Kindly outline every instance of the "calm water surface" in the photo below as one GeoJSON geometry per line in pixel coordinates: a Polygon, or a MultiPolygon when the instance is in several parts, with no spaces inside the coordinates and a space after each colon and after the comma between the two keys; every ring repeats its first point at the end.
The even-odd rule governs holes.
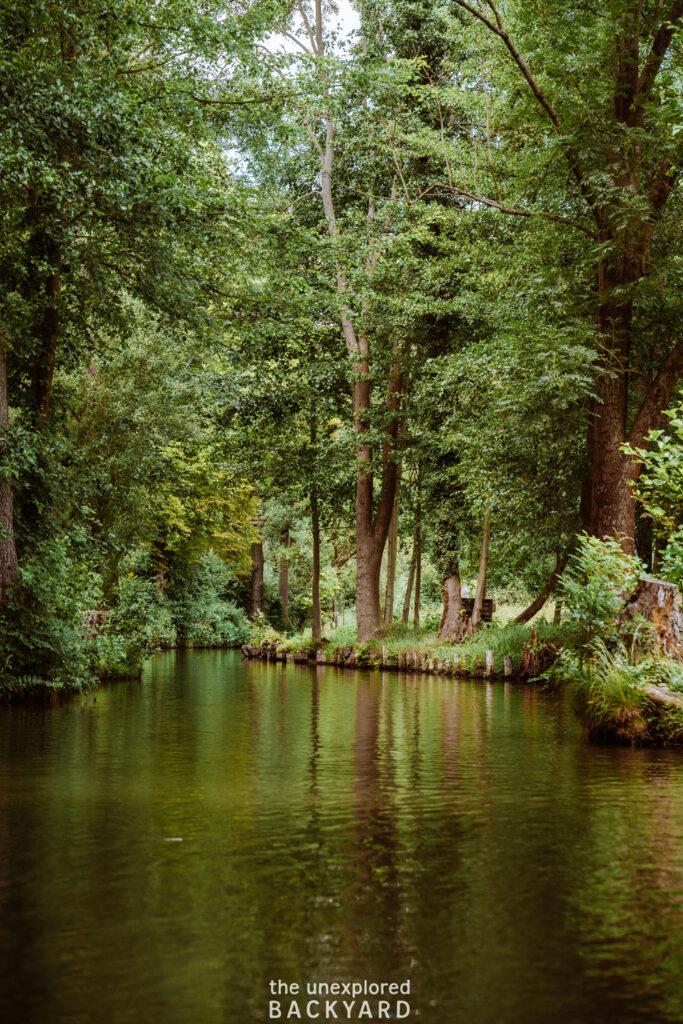
{"type": "Polygon", "coordinates": [[[7,1024],[157,1024],[260,1024],[268,1020],[269,979],[301,980],[411,980],[411,1022],[446,1024],[680,1023],[683,1019],[683,754],[590,747],[561,699],[529,687],[243,663],[232,651],[160,655],[148,668],[142,683],[117,684],[63,708],[0,708],[0,1021],[7,1024]]]}

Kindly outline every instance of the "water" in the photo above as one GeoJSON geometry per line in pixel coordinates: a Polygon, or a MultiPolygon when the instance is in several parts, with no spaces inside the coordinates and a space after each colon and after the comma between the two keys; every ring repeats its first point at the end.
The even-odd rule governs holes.
{"type": "Polygon", "coordinates": [[[409,1024],[542,1024],[683,1022],[683,753],[589,747],[563,700],[532,687],[242,663],[232,651],[158,656],[139,683],[118,683],[61,708],[0,708],[0,1021],[10,1024],[155,1024],[267,1024],[270,981],[411,980],[409,1024]]]}

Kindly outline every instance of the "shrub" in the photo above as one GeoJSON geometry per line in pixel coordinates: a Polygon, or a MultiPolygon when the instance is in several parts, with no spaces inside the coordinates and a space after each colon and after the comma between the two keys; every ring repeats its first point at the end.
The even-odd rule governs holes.
{"type": "Polygon", "coordinates": [[[101,593],[98,578],[75,552],[73,538],[58,534],[34,545],[33,549],[22,557],[21,576],[11,589],[0,630],[0,685],[7,689],[19,689],[25,686],[67,687],[81,689],[90,684],[93,676],[83,618],[84,609],[96,607],[101,593]]]}
{"type": "MultiPolygon", "coordinates": [[[[636,557],[625,554],[617,540],[611,538],[602,540],[584,534],[579,538],[578,549],[570,558],[562,577],[560,594],[566,609],[568,621],[574,635],[575,642],[583,646],[590,645],[598,636],[608,643],[616,643],[626,628],[618,619],[626,599],[635,587],[644,567],[636,557]]],[[[642,623],[634,622],[629,628],[634,629],[642,628],[642,623]]]]}
{"type": "Polygon", "coordinates": [[[228,595],[234,586],[234,576],[225,564],[215,553],[210,551],[205,554],[193,567],[172,575],[169,587],[170,609],[180,643],[190,645],[211,647],[226,646],[235,646],[250,640],[252,627],[245,614],[228,595]]]}
{"type": "MultiPolygon", "coordinates": [[[[156,649],[175,645],[176,634],[169,608],[153,581],[133,572],[120,576],[116,590],[116,602],[105,628],[93,640],[93,652],[101,675],[135,675],[139,673],[145,661],[156,649]]],[[[127,559],[121,563],[127,568],[127,559]]]]}

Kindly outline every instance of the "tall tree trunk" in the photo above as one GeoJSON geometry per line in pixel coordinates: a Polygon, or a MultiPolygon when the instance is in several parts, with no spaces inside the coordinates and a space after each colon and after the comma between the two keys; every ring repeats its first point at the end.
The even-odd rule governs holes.
{"type": "Polygon", "coordinates": [[[401,468],[399,464],[397,478],[396,489],[387,546],[387,571],[385,592],[384,623],[389,626],[393,623],[396,571],[398,544],[399,500],[401,468]]]}
{"type": "Polygon", "coordinates": [[[322,630],[320,596],[320,528],[317,486],[314,480],[311,489],[310,501],[311,507],[311,517],[313,548],[312,604],[312,639],[318,641],[322,639],[322,630]]]}
{"type": "MultiPolygon", "coordinates": [[[[309,35],[312,51],[323,88],[325,105],[321,113],[325,127],[324,143],[319,139],[311,122],[307,121],[307,132],[319,159],[320,175],[320,193],[329,235],[335,247],[336,287],[339,303],[339,318],[349,357],[352,361],[352,393],[357,465],[356,496],[356,600],[358,641],[365,642],[378,632],[382,624],[380,601],[380,576],[382,557],[390,525],[396,488],[397,464],[394,458],[394,444],[397,434],[402,382],[398,351],[390,366],[385,404],[388,416],[382,453],[381,487],[376,513],[373,508],[373,449],[368,437],[371,394],[369,377],[371,348],[369,336],[356,326],[349,302],[349,276],[342,257],[341,234],[337,220],[332,184],[335,152],[336,119],[332,110],[326,106],[330,94],[325,63],[326,48],[323,27],[323,0],[314,0],[315,33],[309,35]]],[[[371,246],[365,266],[367,280],[372,280],[379,254],[376,246],[371,246]]],[[[371,198],[366,223],[370,229],[374,222],[375,204],[371,198]]],[[[367,302],[362,311],[367,312],[367,302]]]]}
{"type": "MultiPolygon", "coordinates": [[[[364,438],[368,429],[367,416],[370,409],[369,364],[365,361],[360,364],[360,379],[355,379],[353,388],[355,427],[357,435],[356,537],[356,600],[358,641],[366,642],[381,629],[382,623],[380,600],[380,576],[383,553],[392,520],[398,475],[398,465],[394,457],[394,444],[399,423],[394,415],[386,430],[386,439],[383,445],[381,487],[376,512],[373,516],[373,492],[372,449],[364,438]]],[[[387,412],[395,414],[399,411],[401,379],[400,365],[393,363],[390,370],[386,403],[387,412]]]]}
{"type": "Polygon", "coordinates": [[[443,583],[442,591],[443,595],[443,609],[439,633],[441,639],[452,641],[458,641],[466,630],[466,622],[462,615],[462,602],[461,583],[458,563],[456,559],[452,566],[451,574],[443,583]]]}
{"type": "Polygon", "coordinates": [[[413,550],[410,564],[407,584],[402,611],[402,623],[406,625],[409,621],[411,601],[412,592],[415,573],[416,557],[415,545],[413,543],[413,550]]]}
{"type": "MultiPolygon", "coordinates": [[[[0,609],[5,604],[8,591],[19,575],[18,562],[14,537],[13,494],[10,476],[1,476],[0,481],[0,609]]],[[[0,324],[0,456],[5,456],[7,449],[7,440],[9,429],[9,404],[7,382],[6,357],[3,331],[0,324]]]]}
{"type": "Polygon", "coordinates": [[[420,626],[421,579],[422,561],[422,554],[421,537],[419,534],[417,544],[415,559],[415,591],[414,600],[413,629],[418,630],[420,626]]]}
{"type": "Polygon", "coordinates": [[[250,618],[253,622],[263,610],[264,576],[264,562],[263,543],[260,541],[252,543],[251,553],[252,557],[251,598],[250,618]]]}
{"type": "Polygon", "coordinates": [[[312,597],[312,637],[314,641],[322,640],[322,626],[320,600],[320,530],[319,507],[317,479],[317,418],[313,412],[310,422],[310,441],[313,464],[311,475],[310,502],[313,556],[312,597]]]}
{"type": "Polygon", "coordinates": [[[418,560],[418,556],[420,545],[421,519],[421,504],[419,492],[420,482],[418,473],[418,498],[415,513],[415,518],[412,542],[412,549],[411,560],[407,585],[403,606],[402,619],[403,624],[407,624],[409,621],[413,583],[416,577],[416,571],[418,560]]]}
{"type": "Polygon", "coordinates": [[[607,352],[598,385],[598,394],[591,431],[591,504],[590,531],[597,537],[619,537],[626,552],[634,553],[635,499],[629,481],[633,479],[633,460],[620,449],[627,439],[628,375],[632,304],[614,295],[633,283],[623,267],[611,270],[601,269],[599,277],[600,302],[598,316],[598,330],[601,349],[607,352]]]}
{"type": "Polygon", "coordinates": [[[284,551],[280,559],[278,590],[282,608],[283,619],[285,623],[289,623],[289,561],[287,553],[291,543],[290,538],[289,528],[285,527],[282,531],[281,536],[281,545],[284,551]]]}
{"type": "Polygon", "coordinates": [[[478,579],[472,614],[470,622],[470,628],[473,633],[478,626],[481,620],[481,614],[483,602],[485,596],[488,561],[489,554],[490,528],[489,517],[487,513],[484,517],[479,569],[478,579]]]}

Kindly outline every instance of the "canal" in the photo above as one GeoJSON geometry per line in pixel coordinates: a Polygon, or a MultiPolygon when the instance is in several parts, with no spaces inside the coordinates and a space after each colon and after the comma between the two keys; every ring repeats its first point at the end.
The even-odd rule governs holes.
{"type": "Polygon", "coordinates": [[[410,1024],[653,1024],[683,1021],[683,763],[679,752],[589,746],[562,696],[531,686],[242,662],[235,651],[161,654],[148,665],[142,681],[113,684],[55,708],[14,706],[0,708],[0,1020],[6,1024],[267,1024],[271,980],[305,983],[410,981],[410,1024]]]}

